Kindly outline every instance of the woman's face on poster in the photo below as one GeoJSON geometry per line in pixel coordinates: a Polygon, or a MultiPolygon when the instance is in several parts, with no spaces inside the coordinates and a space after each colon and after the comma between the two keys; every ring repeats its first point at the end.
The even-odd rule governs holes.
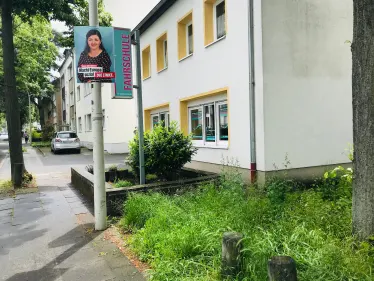
{"type": "Polygon", "coordinates": [[[90,49],[94,51],[99,49],[101,42],[100,38],[96,35],[91,35],[88,39],[88,44],[90,48],[90,49]]]}

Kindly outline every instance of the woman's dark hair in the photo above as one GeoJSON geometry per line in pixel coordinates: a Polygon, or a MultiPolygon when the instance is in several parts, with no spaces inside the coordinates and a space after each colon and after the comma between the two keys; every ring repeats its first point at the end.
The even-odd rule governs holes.
{"type": "Polygon", "coordinates": [[[90,49],[89,45],[88,44],[88,38],[93,35],[97,35],[99,38],[101,42],[100,46],[98,47],[102,50],[106,52],[106,51],[102,42],[102,39],[101,34],[98,30],[94,29],[91,29],[91,30],[87,32],[86,37],[86,46],[84,51],[87,55],[89,53],[90,49]]]}

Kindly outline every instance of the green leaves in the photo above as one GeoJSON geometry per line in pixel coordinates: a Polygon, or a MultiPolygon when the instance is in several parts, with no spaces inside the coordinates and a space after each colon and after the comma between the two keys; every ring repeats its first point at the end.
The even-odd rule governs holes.
{"type": "MultiPolygon", "coordinates": [[[[164,179],[171,179],[176,178],[181,169],[186,163],[191,161],[192,157],[198,150],[192,146],[191,136],[184,136],[182,132],[179,129],[176,122],[172,122],[169,128],[167,128],[161,125],[157,126],[151,131],[144,134],[145,169],[147,174],[154,174],[164,179]]],[[[139,139],[137,134],[130,143],[129,164],[137,176],[139,172],[139,139]]]]}

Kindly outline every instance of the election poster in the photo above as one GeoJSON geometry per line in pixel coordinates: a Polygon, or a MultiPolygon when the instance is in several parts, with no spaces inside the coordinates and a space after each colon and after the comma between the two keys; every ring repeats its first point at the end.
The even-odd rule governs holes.
{"type": "Polygon", "coordinates": [[[111,27],[76,26],[74,30],[75,60],[77,83],[91,83],[95,82],[106,83],[112,83],[112,98],[128,99],[133,97],[132,91],[133,87],[131,41],[131,33],[130,29],[111,27]]]}

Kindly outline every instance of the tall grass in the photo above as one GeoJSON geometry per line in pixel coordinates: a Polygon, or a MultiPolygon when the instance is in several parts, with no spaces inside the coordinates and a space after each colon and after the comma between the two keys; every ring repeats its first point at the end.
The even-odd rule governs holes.
{"type": "Polygon", "coordinates": [[[237,231],[244,234],[244,265],[240,280],[267,281],[267,260],[274,255],[288,255],[293,257],[297,263],[299,280],[337,281],[354,280],[364,281],[374,280],[374,275],[371,270],[374,260],[374,248],[367,243],[356,243],[351,234],[351,198],[341,197],[331,201],[323,199],[323,193],[317,188],[305,191],[288,192],[283,202],[276,204],[264,192],[252,190],[248,193],[243,191],[243,186],[236,176],[225,176],[221,186],[217,188],[211,184],[201,186],[197,191],[178,196],[169,196],[158,194],[140,194],[131,196],[125,206],[125,216],[121,223],[123,227],[134,232],[131,245],[140,258],[150,263],[152,267],[151,280],[219,280],[222,234],[226,231],[237,231]]]}

